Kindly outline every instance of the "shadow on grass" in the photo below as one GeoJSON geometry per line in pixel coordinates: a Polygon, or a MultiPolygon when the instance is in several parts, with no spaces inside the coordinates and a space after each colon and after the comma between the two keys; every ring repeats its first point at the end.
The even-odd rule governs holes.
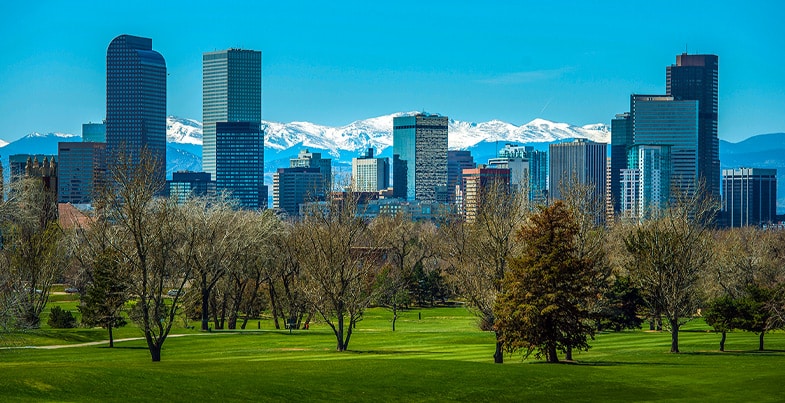
{"type": "Polygon", "coordinates": [[[720,356],[740,356],[763,355],[782,355],[785,351],[785,350],[762,350],[764,351],[756,350],[727,350],[723,352],[719,351],[699,351],[683,352],[678,354],[687,355],[698,355],[713,356],[711,355],[720,356]]]}
{"type": "Polygon", "coordinates": [[[415,350],[347,350],[346,353],[356,354],[359,355],[363,354],[374,355],[404,355],[408,354],[415,355],[425,355],[448,354],[444,352],[421,351],[415,350]]]}
{"type": "Polygon", "coordinates": [[[107,345],[103,345],[105,346],[101,346],[97,347],[100,349],[115,350],[148,350],[148,347],[144,346],[119,346],[115,345],[114,347],[110,347],[107,345]]]}

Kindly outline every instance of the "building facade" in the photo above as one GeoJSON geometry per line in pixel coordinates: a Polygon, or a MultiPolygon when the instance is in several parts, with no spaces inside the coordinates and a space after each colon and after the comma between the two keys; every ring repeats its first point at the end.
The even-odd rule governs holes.
{"type": "Polygon", "coordinates": [[[617,115],[611,122],[611,150],[609,179],[610,183],[610,195],[613,211],[614,213],[618,213],[622,210],[621,206],[622,202],[621,181],[621,170],[627,169],[627,154],[634,141],[633,138],[633,130],[631,117],[629,112],[617,115]]]}
{"type": "Polygon", "coordinates": [[[59,175],[58,184],[58,202],[63,203],[82,204],[91,203],[96,195],[96,193],[105,182],[107,169],[106,164],[106,143],[100,142],[59,142],[58,147],[59,175]]]}
{"type": "Polygon", "coordinates": [[[105,123],[94,123],[86,123],[82,125],[82,142],[89,142],[106,143],[106,127],[105,123]]]}
{"type": "Polygon", "coordinates": [[[279,168],[273,176],[273,208],[289,216],[295,217],[300,215],[300,205],[307,202],[324,201],[326,196],[324,185],[324,177],[320,168],[300,167],[294,167],[290,168],[279,168]]]}
{"type": "Polygon", "coordinates": [[[476,168],[476,164],[470,152],[471,151],[457,150],[448,150],[447,155],[447,188],[450,194],[450,198],[449,202],[454,203],[456,202],[456,195],[460,194],[463,190],[463,186],[462,173],[463,169],[469,169],[476,168]],[[456,186],[460,190],[456,192],[456,186]]]}
{"type": "Polygon", "coordinates": [[[657,215],[658,211],[666,208],[670,199],[671,177],[671,167],[672,161],[670,151],[671,147],[666,145],[645,145],[637,144],[629,148],[628,155],[627,169],[621,170],[621,178],[620,183],[623,190],[621,203],[622,207],[620,211],[623,217],[643,220],[657,215]]]}
{"type": "Polygon", "coordinates": [[[590,186],[593,200],[604,205],[605,199],[606,162],[607,144],[595,142],[583,139],[577,139],[571,142],[557,143],[549,145],[550,160],[549,165],[549,199],[558,200],[562,198],[562,191],[565,187],[570,186],[574,180],[579,184],[590,186]]]}
{"type": "Polygon", "coordinates": [[[375,192],[389,188],[390,167],[388,158],[382,158],[374,157],[374,152],[373,148],[369,148],[364,156],[352,159],[352,187],[354,192],[375,192]]]}
{"type": "MultiPolygon", "coordinates": [[[[535,150],[534,147],[510,144],[506,144],[498,153],[498,157],[505,157],[510,158],[517,157],[522,158],[527,161],[528,166],[529,196],[529,200],[536,204],[541,204],[547,202],[548,192],[548,159],[546,151],[535,150]]],[[[513,184],[515,184],[515,178],[513,178],[513,184]]]]}
{"type": "Polygon", "coordinates": [[[418,114],[413,116],[402,116],[393,118],[393,154],[399,155],[401,160],[406,161],[407,167],[407,200],[436,201],[441,197],[437,194],[438,187],[446,191],[447,185],[448,118],[444,116],[425,114],[418,114]]]}
{"type": "Polygon", "coordinates": [[[197,172],[179,171],[173,173],[172,180],[168,181],[169,196],[175,198],[178,204],[182,204],[192,197],[207,197],[216,195],[216,182],[212,181],[209,173],[203,172],[197,172]]]}
{"type": "Polygon", "coordinates": [[[697,101],[698,115],[698,131],[696,151],[697,167],[697,177],[705,182],[706,189],[710,195],[718,199],[720,195],[720,171],[718,125],[718,56],[709,54],[693,55],[685,53],[676,56],[676,63],[666,67],[666,93],[678,101],[685,101],[690,100],[697,101]]]}
{"type": "Polygon", "coordinates": [[[508,194],[511,190],[511,170],[507,168],[478,167],[473,169],[465,169],[462,171],[464,184],[463,206],[464,217],[467,222],[474,222],[477,218],[490,192],[501,192],[508,194]]]}
{"type": "Polygon", "coordinates": [[[307,148],[299,152],[297,158],[290,158],[290,168],[317,168],[322,175],[322,190],[319,192],[326,195],[331,191],[333,186],[332,181],[332,160],[327,158],[322,158],[322,154],[317,152],[310,152],[307,148]]]}
{"type": "Polygon", "coordinates": [[[730,227],[759,226],[776,222],[776,200],[777,188],[776,169],[740,168],[736,169],[722,169],[722,186],[723,190],[722,207],[722,214],[725,220],[725,224],[730,227]]]}
{"type": "Polygon", "coordinates": [[[631,114],[634,144],[661,145],[669,145],[672,160],[671,171],[671,183],[677,191],[690,195],[695,191],[698,184],[697,146],[698,140],[698,101],[692,100],[674,100],[672,96],[660,95],[644,95],[632,94],[631,99],[631,114]]]}
{"type": "Polygon", "coordinates": [[[148,153],[156,170],[154,176],[163,186],[165,179],[166,157],[166,66],[164,58],[157,52],[152,49],[152,39],[127,35],[122,35],[113,39],[107,48],[106,111],[106,132],[107,154],[110,161],[114,161],[119,157],[127,157],[133,168],[138,164],[144,149],[148,153]]]}
{"type": "Polygon", "coordinates": [[[221,51],[203,53],[203,170],[214,178],[217,191],[228,191],[238,200],[241,208],[250,209],[263,209],[267,207],[267,189],[264,183],[264,132],[261,125],[261,52],[252,50],[236,49],[229,49],[221,51]]]}
{"type": "Polygon", "coordinates": [[[216,172],[215,181],[217,190],[230,192],[231,197],[237,199],[241,208],[248,209],[265,209],[267,205],[267,188],[264,184],[264,152],[263,131],[259,123],[251,122],[216,122],[216,172]]]}

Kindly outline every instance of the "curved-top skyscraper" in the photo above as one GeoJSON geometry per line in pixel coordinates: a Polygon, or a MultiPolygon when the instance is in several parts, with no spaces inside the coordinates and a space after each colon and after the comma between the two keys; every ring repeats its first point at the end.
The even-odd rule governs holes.
{"type": "Polygon", "coordinates": [[[142,149],[146,148],[157,162],[157,176],[162,183],[165,179],[166,159],[166,67],[164,58],[157,52],[152,49],[152,39],[127,35],[120,35],[112,40],[107,49],[106,112],[106,135],[108,160],[113,162],[120,152],[130,157],[133,164],[138,164],[142,149]]]}

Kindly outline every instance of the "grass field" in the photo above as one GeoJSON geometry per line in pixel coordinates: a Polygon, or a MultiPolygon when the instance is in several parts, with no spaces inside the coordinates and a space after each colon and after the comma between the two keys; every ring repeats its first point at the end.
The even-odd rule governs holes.
{"type": "MultiPolygon", "coordinates": [[[[693,321],[681,335],[681,354],[669,354],[670,334],[640,331],[598,334],[591,350],[574,355],[578,363],[553,365],[509,355],[503,365],[492,364],[493,335],[476,329],[476,319],[462,307],[405,311],[394,333],[390,329],[390,312],[373,308],[359,324],[349,346],[351,351],[340,353],[334,351],[335,340],[326,325],[314,324],[309,331],[275,331],[270,321],[250,323],[248,331],[200,333],[180,328],[172,333],[189,333],[166,341],[160,363],[152,363],[143,340],[119,342],[113,350],[104,345],[51,349],[12,348],[0,350],[0,401],[204,401],[208,400],[279,401],[558,401],[644,401],[649,400],[736,401],[785,401],[785,334],[778,332],[766,336],[766,352],[757,352],[757,335],[739,332],[729,334],[725,353],[718,353],[719,334],[710,333],[702,321],[693,321]]],[[[34,332],[0,335],[0,344],[19,346],[73,344],[105,339],[104,329],[44,330],[34,332]]],[[[129,326],[118,331],[118,338],[141,336],[139,330],[129,326]]]]}

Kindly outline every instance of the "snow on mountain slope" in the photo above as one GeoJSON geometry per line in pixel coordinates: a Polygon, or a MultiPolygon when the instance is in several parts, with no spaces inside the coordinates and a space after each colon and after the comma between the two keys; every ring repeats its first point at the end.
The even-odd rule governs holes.
{"type": "Polygon", "coordinates": [[[202,145],[202,131],[203,127],[201,122],[193,119],[186,119],[173,116],[167,116],[167,126],[166,130],[168,143],[202,145]]]}

